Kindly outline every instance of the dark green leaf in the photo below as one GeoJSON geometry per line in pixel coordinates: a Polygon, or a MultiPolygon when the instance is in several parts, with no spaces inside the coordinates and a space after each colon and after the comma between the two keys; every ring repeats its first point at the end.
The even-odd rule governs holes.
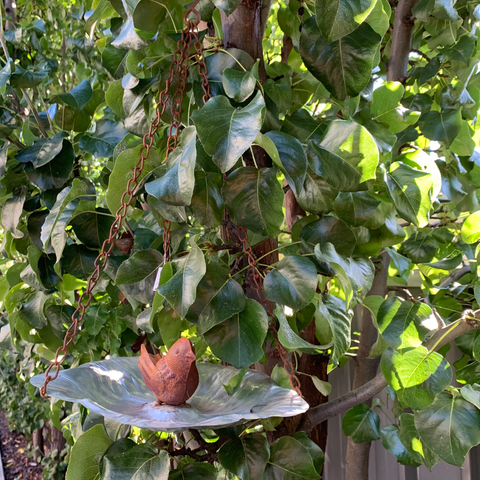
{"type": "Polygon", "coordinates": [[[41,71],[25,70],[18,65],[15,65],[15,70],[10,77],[10,85],[14,88],[32,88],[40,84],[48,75],[47,71],[41,71]]]}
{"type": "Polygon", "coordinates": [[[60,153],[64,147],[64,139],[69,135],[65,132],[60,132],[49,138],[45,138],[37,140],[31,146],[19,151],[15,156],[17,160],[24,163],[31,162],[35,168],[42,167],[51,161],[60,154],[60,153]]]}
{"type": "Polygon", "coordinates": [[[123,107],[123,100],[124,90],[122,86],[122,81],[121,79],[115,80],[110,83],[108,88],[105,94],[105,100],[107,104],[110,108],[118,117],[123,118],[127,116],[123,107]]]}
{"type": "Polygon", "coordinates": [[[104,426],[99,424],[91,428],[78,438],[71,452],[66,475],[66,480],[93,480],[98,477],[99,473],[98,461],[112,443],[105,431],[104,426]]]}
{"type": "Polygon", "coordinates": [[[342,429],[345,435],[350,436],[355,443],[370,442],[378,439],[380,436],[379,427],[380,429],[380,419],[376,413],[364,403],[362,403],[347,411],[342,420],[342,429]]]}
{"type": "Polygon", "coordinates": [[[10,232],[13,238],[23,238],[23,232],[17,229],[22,213],[27,191],[26,186],[21,186],[14,190],[13,195],[4,202],[1,214],[2,225],[4,229],[10,232]]]}
{"type": "Polygon", "coordinates": [[[180,469],[178,469],[171,471],[168,480],[217,480],[217,472],[216,468],[212,465],[205,463],[188,463],[180,469]]]}
{"type": "Polygon", "coordinates": [[[364,23],[350,34],[340,39],[330,43],[321,33],[314,17],[310,17],[303,25],[300,42],[300,53],[308,69],[327,89],[337,100],[344,100],[349,96],[357,96],[366,86],[371,76],[374,60],[381,38],[368,24],[364,23]]]}
{"type": "Polygon", "coordinates": [[[97,121],[95,133],[82,136],[79,141],[79,148],[97,157],[111,157],[117,144],[120,143],[127,133],[122,124],[105,119],[97,121]]]}
{"type": "Polygon", "coordinates": [[[407,449],[400,440],[399,435],[399,430],[398,426],[393,424],[380,428],[380,434],[381,442],[383,447],[395,456],[398,462],[404,465],[408,465],[413,467],[417,467],[422,463],[417,463],[407,449]]]}
{"type": "Polygon", "coordinates": [[[446,360],[439,354],[435,352],[429,352],[423,345],[403,352],[398,352],[389,348],[383,353],[381,361],[381,368],[386,380],[396,392],[400,401],[414,410],[419,410],[425,408],[431,404],[437,395],[450,385],[452,374],[450,366],[446,360]]]}
{"type": "Polygon", "coordinates": [[[185,206],[190,205],[194,189],[195,180],[196,140],[196,128],[191,126],[185,128],[179,137],[178,145],[175,149],[169,156],[167,162],[167,172],[161,177],[145,185],[146,192],[164,202],[171,205],[180,206],[185,206]]]}
{"type": "Polygon", "coordinates": [[[266,135],[258,134],[256,141],[268,154],[273,161],[283,172],[295,196],[298,196],[303,187],[308,165],[308,161],[302,145],[297,139],[292,136],[279,131],[270,131],[266,135]]]}
{"type": "Polygon", "coordinates": [[[93,93],[89,80],[83,80],[80,84],[75,87],[69,92],[55,95],[50,101],[50,103],[54,103],[59,101],[65,104],[70,106],[75,109],[80,110],[92,99],[93,93]]]}
{"type": "Polygon", "coordinates": [[[350,340],[351,323],[353,312],[346,309],[345,303],[342,299],[328,294],[321,297],[321,301],[319,302],[316,314],[321,319],[327,322],[331,329],[333,341],[333,350],[329,362],[329,370],[335,368],[340,360],[350,347],[350,340]]]}
{"type": "MultiPolygon", "coordinates": [[[[114,168],[109,178],[109,183],[106,198],[107,206],[114,215],[121,204],[121,197],[126,190],[126,186],[129,179],[133,177],[133,170],[139,159],[139,153],[142,147],[141,145],[134,148],[125,150],[116,158],[114,168]]],[[[148,157],[145,161],[144,168],[139,178],[139,182],[150,172],[161,165],[162,161],[159,155],[153,147],[148,157]]]]}
{"type": "Polygon", "coordinates": [[[286,305],[295,310],[299,310],[307,305],[312,301],[315,294],[318,281],[316,269],[312,262],[306,258],[299,256],[293,255],[284,257],[277,266],[268,273],[264,281],[264,293],[266,298],[271,301],[282,305],[286,305]]]}
{"type": "Polygon", "coordinates": [[[347,257],[351,256],[356,244],[356,236],[346,223],[332,216],[325,216],[320,219],[306,225],[301,232],[301,238],[306,242],[313,246],[320,244],[330,243],[334,246],[337,253],[347,257]]]}
{"type": "Polygon", "coordinates": [[[401,349],[420,346],[427,335],[438,329],[438,323],[431,309],[428,305],[421,303],[414,303],[410,301],[402,301],[396,297],[391,297],[383,302],[378,311],[377,318],[378,329],[382,336],[389,346],[395,349],[401,349]]]}
{"type": "Polygon", "coordinates": [[[265,436],[260,433],[252,433],[229,441],[223,445],[219,451],[219,460],[222,466],[227,470],[243,480],[260,480],[265,469],[270,456],[270,450],[268,442],[265,436]]]}
{"type": "Polygon", "coordinates": [[[62,258],[61,259],[61,265],[63,270],[73,276],[80,279],[86,280],[95,268],[94,263],[98,253],[81,245],[72,244],[74,245],[69,245],[64,249],[62,258]]]}
{"type": "Polygon", "coordinates": [[[111,215],[108,210],[100,208],[93,212],[80,213],[70,222],[77,237],[83,244],[90,248],[101,248],[104,242],[109,236],[111,227],[115,219],[111,215]]]}
{"type": "Polygon", "coordinates": [[[338,190],[343,191],[357,191],[361,182],[375,178],[379,157],[378,149],[372,136],[364,127],[355,122],[340,121],[336,120],[330,124],[322,140],[319,144],[311,142],[309,155],[310,165],[313,171],[324,178],[328,183],[338,190]]]}
{"type": "Polygon", "coordinates": [[[462,123],[461,110],[457,109],[441,111],[443,112],[432,111],[422,114],[418,122],[421,131],[428,139],[443,142],[448,146],[452,144],[452,143],[460,132],[462,123]]]}
{"type": "Polygon", "coordinates": [[[62,106],[58,112],[55,116],[55,121],[61,129],[69,131],[71,130],[77,132],[84,132],[89,129],[90,125],[92,121],[92,116],[85,111],[81,110],[77,110],[67,105],[62,106]]]}
{"type": "Polygon", "coordinates": [[[97,304],[89,307],[86,311],[84,323],[84,328],[90,335],[95,336],[100,332],[107,319],[109,313],[103,304],[97,304]]]}
{"type": "Polygon", "coordinates": [[[272,480],[316,480],[320,479],[320,475],[316,471],[311,455],[305,446],[299,441],[291,437],[282,437],[273,443],[270,447],[270,455],[268,471],[268,478],[272,480]]]}
{"type": "Polygon", "coordinates": [[[223,86],[226,94],[236,102],[238,103],[242,103],[248,99],[255,90],[258,73],[258,62],[250,71],[241,71],[228,68],[223,73],[223,86]]]}
{"type": "Polygon", "coordinates": [[[223,181],[221,174],[197,171],[195,174],[195,186],[191,202],[191,206],[193,213],[196,218],[202,225],[206,225],[212,228],[217,227],[222,224],[223,216],[224,204],[221,192],[223,181]]]}
{"type": "Polygon", "coordinates": [[[391,204],[387,204],[382,197],[370,192],[340,192],[336,198],[334,204],[334,210],[336,215],[350,225],[355,226],[363,226],[372,229],[376,229],[384,225],[387,216],[391,209],[391,204]]]}
{"type": "Polygon", "coordinates": [[[338,40],[356,30],[361,23],[366,19],[376,3],[375,0],[336,0],[328,2],[324,2],[321,0],[316,0],[315,5],[315,12],[319,28],[325,38],[331,42],[338,40]]]}
{"type": "Polygon", "coordinates": [[[205,340],[210,347],[212,351],[218,358],[231,364],[237,368],[242,368],[247,367],[261,359],[263,355],[263,343],[267,333],[268,325],[268,317],[263,307],[257,301],[247,298],[244,310],[225,321],[208,330],[204,335],[205,340]]]}
{"type": "Polygon", "coordinates": [[[257,233],[275,238],[280,232],[280,227],[283,221],[283,191],[276,177],[276,169],[270,168],[264,168],[259,170],[254,167],[240,167],[232,172],[226,179],[222,191],[226,206],[230,213],[232,222],[257,233]]]}
{"type": "Polygon", "coordinates": [[[152,479],[159,480],[168,480],[170,465],[168,454],[165,450],[158,451],[152,444],[146,443],[137,445],[128,451],[111,455],[105,455],[102,462],[102,480],[148,480],[152,479]]]}
{"type": "Polygon", "coordinates": [[[211,155],[213,160],[222,172],[226,172],[234,166],[239,158],[251,145],[260,131],[263,121],[265,103],[259,91],[254,99],[244,108],[233,108],[226,97],[220,96],[213,97],[200,109],[193,112],[192,117],[198,132],[200,140],[207,154],[211,155]]]}
{"type": "Polygon", "coordinates": [[[430,406],[415,414],[415,425],[422,441],[430,450],[442,460],[453,465],[462,466],[469,450],[480,443],[480,431],[478,427],[480,420],[480,411],[475,407],[460,397],[447,393],[440,393],[430,406]]]}
{"type": "Polygon", "coordinates": [[[304,185],[296,197],[298,203],[305,211],[313,213],[327,213],[331,212],[334,206],[334,201],[339,191],[332,187],[321,177],[308,170],[305,177],[304,185]]]}
{"type": "Polygon", "coordinates": [[[138,282],[144,279],[156,271],[163,261],[163,257],[161,253],[156,250],[150,249],[146,249],[135,253],[121,264],[117,271],[115,282],[117,285],[124,284],[130,285],[138,282]]]}
{"type": "Polygon", "coordinates": [[[188,255],[178,260],[173,264],[175,272],[172,278],[158,288],[158,292],[164,297],[181,318],[184,318],[190,307],[195,301],[196,297],[196,290],[199,283],[205,274],[206,270],[205,259],[202,252],[197,245],[193,243],[188,255]]]}
{"type": "Polygon", "coordinates": [[[206,273],[198,285],[195,303],[190,308],[187,317],[188,320],[197,324],[198,333],[202,334],[214,327],[244,310],[246,298],[241,287],[232,277],[231,279],[228,268],[213,260],[207,264],[206,273]]]}

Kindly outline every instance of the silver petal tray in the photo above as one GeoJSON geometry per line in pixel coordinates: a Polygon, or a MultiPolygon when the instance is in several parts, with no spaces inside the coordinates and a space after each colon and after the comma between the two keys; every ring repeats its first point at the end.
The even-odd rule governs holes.
{"type": "MultiPolygon", "coordinates": [[[[251,370],[246,373],[237,392],[230,397],[223,386],[238,372],[235,368],[215,364],[203,363],[197,364],[200,380],[198,388],[188,402],[191,407],[181,406],[156,405],[156,398],[146,387],[138,366],[138,357],[120,357],[86,364],[79,367],[60,371],[58,379],[48,384],[48,394],[52,397],[65,401],[78,402],[90,410],[118,422],[154,431],[177,432],[190,428],[208,429],[224,427],[258,419],[293,416],[306,412],[309,406],[295,391],[279,387],[265,374],[251,370]]],[[[33,385],[40,388],[44,381],[44,375],[37,375],[30,380],[33,385]]]]}

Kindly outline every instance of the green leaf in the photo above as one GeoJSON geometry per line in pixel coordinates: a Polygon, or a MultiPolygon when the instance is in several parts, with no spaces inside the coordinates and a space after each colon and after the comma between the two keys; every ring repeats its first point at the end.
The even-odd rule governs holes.
{"type": "Polygon", "coordinates": [[[254,167],[240,167],[232,172],[225,180],[222,191],[226,206],[229,211],[232,222],[256,233],[274,238],[279,235],[281,225],[284,219],[283,210],[283,191],[276,177],[276,168],[263,168],[258,170],[254,167]]]}
{"type": "Polygon", "coordinates": [[[311,17],[303,25],[300,41],[300,53],[307,68],[326,88],[334,97],[341,101],[345,100],[348,96],[355,97],[365,88],[371,76],[371,71],[374,66],[374,60],[381,38],[368,24],[364,23],[350,34],[338,40],[330,42],[323,36],[317,25],[315,17],[311,17]]]}
{"type": "Polygon", "coordinates": [[[222,80],[225,93],[237,103],[242,103],[248,99],[251,96],[255,89],[258,75],[258,62],[250,71],[241,71],[229,68],[225,69],[223,73],[223,78],[222,80]]]}
{"type": "Polygon", "coordinates": [[[51,161],[60,154],[60,153],[64,147],[64,139],[69,135],[65,132],[60,132],[49,138],[45,138],[37,140],[31,146],[19,151],[15,156],[18,161],[24,163],[31,162],[35,168],[42,167],[51,161]]]}
{"type": "Polygon", "coordinates": [[[422,114],[418,122],[421,131],[428,139],[436,141],[443,142],[449,147],[461,131],[462,121],[461,110],[459,109],[443,110],[442,112],[432,111],[422,114]]]}
{"type": "Polygon", "coordinates": [[[118,117],[123,118],[127,116],[123,107],[123,102],[124,90],[122,86],[122,80],[118,79],[111,82],[105,94],[105,100],[107,104],[110,108],[118,117]]]}
{"type": "Polygon", "coordinates": [[[399,429],[397,425],[392,424],[381,428],[380,431],[380,438],[383,447],[395,456],[398,462],[404,465],[408,465],[414,467],[418,467],[421,463],[416,462],[410,453],[401,441],[399,437],[399,429]]]}
{"type": "Polygon", "coordinates": [[[109,313],[106,309],[104,305],[100,304],[96,304],[89,307],[86,312],[85,316],[84,325],[85,330],[91,335],[94,336],[98,334],[107,320],[109,313]]]}
{"type": "Polygon", "coordinates": [[[134,284],[146,278],[154,272],[156,271],[163,261],[163,256],[159,251],[151,249],[146,249],[135,253],[121,264],[116,273],[115,282],[116,285],[124,284],[129,285],[134,284]]]}
{"type": "Polygon", "coordinates": [[[317,316],[327,322],[331,330],[333,338],[333,350],[329,362],[329,369],[330,371],[337,366],[340,360],[350,347],[350,340],[351,322],[353,314],[352,310],[347,310],[345,303],[342,299],[328,294],[321,297],[320,301],[317,308],[316,319],[317,321],[317,316]]]}
{"type": "Polygon", "coordinates": [[[191,203],[191,208],[194,215],[200,224],[214,228],[221,225],[223,218],[224,202],[221,193],[223,179],[221,174],[216,173],[195,171],[195,186],[191,203]]]}
{"type": "Polygon", "coordinates": [[[231,318],[219,324],[208,330],[204,335],[205,340],[210,347],[212,351],[218,358],[231,364],[236,368],[242,368],[247,367],[263,358],[263,345],[268,329],[268,317],[263,307],[257,301],[250,299],[246,299],[245,309],[231,318]]]}
{"type": "Polygon", "coordinates": [[[474,37],[468,34],[462,35],[456,43],[450,47],[442,50],[442,54],[447,55],[450,59],[468,64],[474,52],[476,43],[474,37]]]}
{"type": "Polygon", "coordinates": [[[280,325],[278,332],[278,340],[287,351],[297,351],[301,353],[318,354],[323,350],[325,350],[331,347],[331,343],[326,345],[316,345],[308,342],[295,333],[289,323],[282,309],[277,306],[275,313],[280,325]]]}
{"type": "Polygon", "coordinates": [[[93,427],[79,437],[72,449],[70,456],[66,474],[66,480],[93,480],[99,476],[99,470],[98,461],[112,443],[112,442],[106,433],[103,425],[99,424],[93,427]]]}
{"type": "Polygon", "coordinates": [[[401,163],[394,163],[391,167],[390,171],[386,176],[386,183],[388,192],[399,214],[406,220],[421,228],[428,224],[429,220],[429,213],[432,206],[431,194],[434,183],[432,175],[426,172],[413,168],[408,165],[401,163]]]}
{"type": "Polygon", "coordinates": [[[374,7],[376,0],[334,0],[329,2],[325,2],[321,0],[315,0],[315,14],[318,26],[324,37],[330,42],[338,40],[356,30],[366,19],[374,7]]]}
{"type": "Polygon", "coordinates": [[[347,301],[348,306],[351,300],[366,296],[372,285],[375,273],[375,269],[373,264],[368,257],[359,256],[350,258],[339,255],[331,243],[317,244],[315,250],[315,256],[321,262],[326,262],[331,266],[343,285],[347,301]]]}
{"type": "Polygon", "coordinates": [[[334,202],[334,209],[336,216],[352,226],[363,226],[372,229],[376,229],[384,225],[387,217],[391,210],[391,204],[385,202],[383,198],[371,192],[340,192],[334,202]]]}
{"type": "Polygon", "coordinates": [[[378,329],[385,341],[394,349],[401,349],[420,346],[426,336],[438,329],[438,323],[430,307],[423,303],[414,303],[410,301],[402,301],[396,297],[391,297],[383,302],[378,311],[377,320],[378,329]]]}
{"type": "Polygon", "coordinates": [[[415,414],[415,425],[422,441],[430,450],[442,460],[453,465],[462,466],[469,450],[480,443],[480,431],[478,427],[480,420],[480,411],[475,407],[460,397],[447,393],[440,393],[430,406],[415,414]]]}
{"type": "Polygon", "coordinates": [[[206,273],[198,285],[195,303],[190,308],[186,319],[197,324],[197,329],[200,334],[204,334],[213,327],[225,321],[244,310],[246,299],[241,286],[235,280],[230,277],[229,269],[218,262],[213,260],[207,264],[206,273]]]}
{"type": "Polygon", "coordinates": [[[223,445],[219,451],[219,461],[224,468],[243,480],[260,480],[265,469],[270,456],[270,448],[266,437],[260,433],[252,433],[229,441],[223,445]]]}
{"type": "Polygon", "coordinates": [[[23,232],[17,229],[22,213],[24,204],[26,197],[27,189],[24,185],[16,189],[10,198],[5,201],[1,213],[2,227],[11,233],[13,238],[23,238],[23,232]]]}
{"type": "Polygon", "coordinates": [[[205,274],[206,270],[205,259],[202,252],[194,242],[187,256],[173,262],[173,266],[175,272],[172,278],[162,285],[159,286],[158,291],[167,301],[178,314],[182,318],[184,318],[190,307],[195,301],[196,297],[196,290],[199,283],[205,274]]]}
{"type": "Polygon", "coordinates": [[[93,271],[94,271],[95,267],[94,263],[97,257],[97,252],[89,249],[82,245],[73,244],[68,246],[64,249],[61,261],[62,270],[77,278],[86,280],[93,271]]]}
{"type": "Polygon", "coordinates": [[[271,270],[264,279],[264,293],[266,298],[271,301],[282,305],[286,305],[295,310],[299,310],[307,305],[312,301],[315,294],[318,281],[316,269],[310,260],[301,256],[291,255],[283,258],[279,263],[276,268],[271,270]]]}
{"type": "MultiPolygon", "coordinates": [[[[139,159],[139,154],[142,146],[140,145],[134,148],[125,150],[116,158],[114,167],[109,179],[108,188],[106,196],[106,200],[108,207],[113,214],[116,213],[121,204],[121,198],[126,189],[127,183],[133,176],[134,168],[139,159]]],[[[153,147],[150,151],[149,156],[145,161],[142,173],[139,177],[139,182],[150,172],[161,165],[162,161],[160,156],[153,147]]]]}
{"type": "Polygon", "coordinates": [[[66,228],[72,217],[75,211],[79,206],[82,200],[89,204],[95,205],[95,194],[94,190],[89,183],[76,178],[74,179],[71,187],[67,187],[60,192],[57,197],[54,205],[46,218],[41,231],[41,240],[46,251],[50,243],[54,249],[57,261],[58,263],[61,258],[63,250],[66,244],[67,238],[66,228]]]}
{"type": "Polygon", "coordinates": [[[270,458],[268,464],[268,478],[272,480],[317,480],[321,477],[317,472],[311,456],[307,448],[299,441],[291,437],[286,436],[279,439],[270,446],[270,458]]]}
{"type": "Polygon", "coordinates": [[[308,170],[306,175],[304,184],[301,190],[297,194],[296,198],[298,203],[305,211],[313,213],[328,213],[332,211],[334,205],[334,201],[339,191],[332,187],[321,177],[308,170]]]}
{"type": "Polygon", "coordinates": [[[310,455],[313,461],[316,470],[319,475],[322,473],[323,465],[325,461],[325,456],[323,452],[320,447],[309,438],[304,431],[294,433],[291,437],[298,441],[306,448],[310,455]]]}
{"type": "Polygon", "coordinates": [[[265,135],[259,134],[255,141],[258,144],[265,150],[273,161],[283,172],[295,196],[299,194],[303,187],[308,165],[308,161],[302,145],[295,137],[279,131],[271,131],[265,135]]]}
{"type": "Polygon", "coordinates": [[[207,154],[212,156],[212,160],[220,169],[223,174],[232,168],[243,154],[251,145],[260,131],[263,121],[265,102],[259,91],[252,101],[245,108],[235,108],[231,106],[228,98],[221,96],[212,97],[201,109],[193,111],[192,117],[198,132],[199,138],[207,154]]]}
{"type": "Polygon", "coordinates": [[[4,92],[6,84],[9,81],[11,74],[12,63],[9,59],[6,64],[0,71],[0,92],[3,96],[4,92]]]}
{"type": "Polygon", "coordinates": [[[72,321],[72,316],[75,312],[75,308],[70,305],[63,304],[61,305],[48,305],[45,311],[45,314],[55,334],[58,338],[63,340],[66,330],[72,321]]]}
{"type": "Polygon", "coordinates": [[[378,149],[372,136],[364,127],[355,122],[336,120],[330,124],[322,140],[319,144],[311,142],[309,159],[311,168],[316,174],[321,176],[333,187],[341,191],[357,191],[361,182],[375,178],[379,157],[378,149]]]}
{"type": "Polygon", "coordinates": [[[355,443],[369,442],[377,440],[380,436],[379,427],[380,429],[380,419],[376,413],[364,403],[358,405],[347,411],[342,420],[342,429],[345,435],[350,436],[355,443]]]}
{"type": "Polygon", "coordinates": [[[147,443],[143,444],[139,444],[127,451],[115,454],[105,455],[102,462],[102,480],[168,480],[170,467],[170,463],[167,451],[163,450],[159,451],[152,444],[147,443]]]}
{"type": "Polygon", "coordinates": [[[338,254],[348,257],[352,255],[354,249],[356,244],[356,238],[354,233],[346,223],[332,216],[325,216],[304,226],[300,235],[304,241],[313,246],[320,244],[331,243],[338,254]]]}
{"type": "Polygon", "coordinates": [[[462,239],[465,243],[470,244],[477,243],[480,239],[480,211],[472,214],[464,221],[462,225],[461,232],[462,239]]]}
{"type": "Polygon", "coordinates": [[[240,4],[241,0],[211,0],[214,5],[219,9],[225,12],[226,15],[230,15],[237,7],[240,4]]]}
{"type": "Polygon", "coordinates": [[[115,148],[127,134],[127,132],[121,123],[116,122],[106,119],[102,119],[97,122],[95,132],[92,134],[83,135],[79,140],[79,148],[97,157],[107,158],[112,156],[115,148]]]}
{"type": "Polygon", "coordinates": [[[188,463],[180,469],[176,469],[170,472],[168,480],[217,480],[217,469],[212,465],[205,463],[188,463]]]}
{"type": "Polygon", "coordinates": [[[10,85],[14,88],[32,88],[40,84],[48,75],[47,71],[41,71],[25,70],[18,65],[15,65],[15,71],[11,73],[10,80],[10,85]]]}
{"type": "Polygon", "coordinates": [[[76,217],[70,222],[77,237],[83,244],[90,248],[101,248],[104,242],[109,236],[112,224],[114,223],[114,218],[107,209],[98,208],[95,212],[90,211],[83,213],[75,211],[76,217]]]}
{"type": "Polygon", "coordinates": [[[196,145],[196,129],[192,125],[184,129],[180,135],[177,147],[169,156],[167,162],[167,172],[161,177],[144,185],[147,193],[170,205],[181,206],[185,206],[190,205],[194,189],[195,181],[196,145]]]}
{"type": "Polygon", "coordinates": [[[480,409],[480,385],[476,383],[472,384],[474,385],[466,385],[461,388],[461,393],[464,399],[466,400],[475,406],[480,409]]]}
{"type": "Polygon", "coordinates": [[[374,6],[369,15],[366,19],[365,22],[369,24],[376,33],[383,37],[386,33],[390,27],[390,19],[392,11],[388,0],[377,0],[374,6]]]}
{"type": "Polygon", "coordinates": [[[50,99],[50,103],[62,102],[63,103],[70,106],[75,109],[80,110],[92,99],[93,93],[90,82],[87,80],[83,80],[80,84],[75,87],[70,91],[66,93],[62,93],[56,95],[50,99]]]}
{"type": "Polygon", "coordinates": [[[24,170],[32,183],[42,190],[57,189],[63,187],[69,178],[72,172],[75,155],[74,149],[71,143],[64,139],[61,151],[51,160],[46,164],[37,168],[35,168],[34,164],[29,162],[25,164],[24,170]]]}
{"type": "Polygon", "coordinates": [[[452,374],[450,366],[446,360],[439,354],[435,352],[429,352],[423,345],[403,352],[398,352],[389,348],[383,353],[381,361],[381,370],[388,383],[396,392],[400,401],[414,410],[420,410],[429,406],[434,400],[437,395],[450,385],[452,374]]]}

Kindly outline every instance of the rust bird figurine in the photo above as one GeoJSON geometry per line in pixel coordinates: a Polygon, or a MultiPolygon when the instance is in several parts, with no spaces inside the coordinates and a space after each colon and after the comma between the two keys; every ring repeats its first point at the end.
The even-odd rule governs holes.
{"type": "Polygon", "coordinates": [[[199,382],[199,377],[196,365],[196,357],[193,346],[188,338],[182,337],[174,343],[165,356],[156,355],[156,356],[149,354],[143,344],[141,346],[141,354],[139,360],[139,367],[143,378],[147,387],[156,397],[159,403],[170,405],[183,405],[194,394],[199,382]]]}

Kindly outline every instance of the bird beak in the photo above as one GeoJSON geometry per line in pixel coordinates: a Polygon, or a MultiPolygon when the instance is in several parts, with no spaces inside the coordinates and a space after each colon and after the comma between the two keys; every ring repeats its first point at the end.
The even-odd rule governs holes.
{"type": "Polygon", "coordinates": [[[196,356],[194,352],[191,351],[187,353],[186,356],[187,359],[192,362],[196,361],[196,356]]]}

